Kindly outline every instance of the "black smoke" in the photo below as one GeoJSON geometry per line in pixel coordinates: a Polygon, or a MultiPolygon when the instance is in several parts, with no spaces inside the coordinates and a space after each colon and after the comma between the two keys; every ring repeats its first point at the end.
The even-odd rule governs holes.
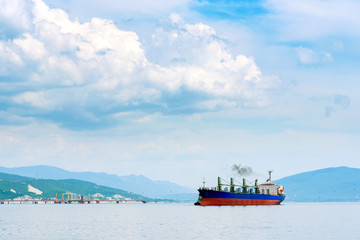
{"type": "Polygon", "coordinates": [[[252,174],[253,172],[252,168],[248,166],[243,166],[240,164],[235,164],[232,166],[232,170],[237,174],[240,176],[248,176],[252,174]]]}

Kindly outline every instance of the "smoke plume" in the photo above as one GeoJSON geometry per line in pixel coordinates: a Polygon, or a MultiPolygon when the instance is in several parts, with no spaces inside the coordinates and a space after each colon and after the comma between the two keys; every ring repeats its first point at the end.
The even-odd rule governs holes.
{"type": "Polygon", "coordinates": [[[235,163],[232,167],[232,170],[240,176],[247,176],[252,174],[253,172],[252,168],[248,166],[243,166],[240,164],[236,165],[235,163]]]}

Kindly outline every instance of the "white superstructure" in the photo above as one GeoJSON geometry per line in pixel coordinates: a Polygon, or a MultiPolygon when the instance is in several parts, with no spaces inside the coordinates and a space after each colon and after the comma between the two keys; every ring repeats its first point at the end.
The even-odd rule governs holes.
{"type": "Polygon", "coordinates": [[[282,187],[280,185],[272,184],[274,183],[270,183],[266,184],[263,184],[259,185],[259,188],[260,194],[276,195],[280,195],[282,192],[282,187]]]}

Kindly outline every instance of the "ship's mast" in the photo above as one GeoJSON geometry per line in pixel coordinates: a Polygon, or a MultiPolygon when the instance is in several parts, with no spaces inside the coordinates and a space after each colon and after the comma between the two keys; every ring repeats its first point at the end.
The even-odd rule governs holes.
{"type": "Polygon", "coordinates": [[[230,192],[235,192],[235,186],[233,180],[233,178],[230,178],[230,192]]]}
{"type": "Polygon", "coordinates": [[[222,183],[221,185],[221,179],[222,178],[218,177],[218,191],[219,191],[223,190],[221,188],[222,183]]]}
{"type": "Polygon", "coordinates": [[[268,171],[269,175],[269,183],[271,183],[271,176],[272,170],[270,170],[268,171]]]}
{"type": "Polygon", "coordinates": [[[247,193],[247,187],[245,178],[243,178],[242,192],[245,193],[247,193]]]}
{"type": "Polygon", "coordinates": [[[258,179],[256,179],[255,182],[254,189],[255,187],[255,192],[256,194],[260,193],[258,183],[258,179]]]}

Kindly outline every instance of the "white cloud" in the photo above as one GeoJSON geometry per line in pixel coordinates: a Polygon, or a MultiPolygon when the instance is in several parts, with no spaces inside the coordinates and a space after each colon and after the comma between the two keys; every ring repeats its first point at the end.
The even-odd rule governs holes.
{"type": "Polygon", "coordinates": [[[68,14],[63,10],[50,8],[41,0],[25,1],[17,6],[21,9],[24,4],[30,6],[26,16],[30,17],[31,27],[25,28],[23,33],[15,38],[0,42],[0,56],[0,61],[7,63],[0,67],[0,73],[7,76],[21,75],[22,87],[31,88],[32,91],[21,89],[9,99],[18,105],[29,106],[48,111],[62,110],[66,112],[67,107],[88,108],[79,111],[95,121],[100,121],[101,117],[97,116],[106,105],[107,114],[113,114],[118,107],[136,106],[140,107],[147,104],[158,105],[160,111],[165,106],[171,109],[172,95],[185,93],[198,94],[198,98],[190,100],[186,107],[201,110],[234,107],[245,103],[254,106],[268,104],[266,90],[276,85],[264,84],[261,72],[253,58],[242,55],[233,56],[225,42],[219,37],[214,29],[204,23],[188,24],[177,14],[171,14],[169,22],[164,22],[153,35],[153,47],[146,55],[136,32],[121,30],[110,20],[95,18],[83,23],[70,20],[68,14]]]}
{"type": "Polygon", "coordinates": [[[44,43],[34,38],[34,37],[27,33],[23,34],[24,38],[20,39],[16,39],[12,42],[16,45],[21,48],[25,55],[24,57],[25,57],[32,59],[40,59],[44,57],[46,53],[45,46],[44,48],[44,43]]]}
{"type": "Polygon", "coordinates": [[[170,19],[173,24],[181,24],[179,23],[183,22],[183,20],[181,16],[178,14],[174,13],[170,15],[170,19]]]}
{"type": "Polygon", "coordinates": [[[164,86],[173,91],[180,86],[184,86],[190,90],[204,93],[219,97],[234,99],[238,101],[250,100],[256,102],[264,95],[265,85],[261,84],[262,80],[261,72],[255,63],[254,59],[243,55],[233,56],[227,48],[225,44],[216,34],[215,30],[208,26],[202,23],[194,24],[188,24],[176,22],[171,29],[159,28],[152,37],[155,47],[154,54],[157,54],[157,61],[164,65],[158,69],[152,69],[150,76],[154,82],[164,79],[169,76],[164,86]]]}
{"type": "Polygon", "coordinates": [[[7,76],[5,75],[9,75],[19,66],[23,66],[23,61],[21,57],[6,43],[0,41],[0,75],[7,76]]]}
{"type": "Polygon", "coordinates": [[[333,59],[330,53],[324,52],[322,52],[318,53],[309,48],[308,48],[300,46],[295,49],[295,50],[300,63],[305,64],[313,64],[324,63],[333,61],[333,59]]]}
{"type": "Polygon", "coordinates": [[[48,98],[44,92],[26,92],[14,97],[13,96],[13,101],[19,104],[25,104],[42,109],[47,110],[53,110],[55,106],[55,102],[54,102],[48,98]]]}
{"type": "Polygon", "coordinates": [[[198,105],[200,109],[203,109],[214,110],[221,109],[232,108],[237,107],[237,103],[233,101],[233,102],[222,99],[213,99],[215,100],[211,100],[200,102],[198,105]]]}
{"type": "Polygon", "coordinates": [[[0,0],[0,39],[3,37],[15,37],[22,32],[31,30],[32,26],[31,25],[31,14],[28,10],[29,6],[31,5],[29,1],[17,0],[0,0]]]}

